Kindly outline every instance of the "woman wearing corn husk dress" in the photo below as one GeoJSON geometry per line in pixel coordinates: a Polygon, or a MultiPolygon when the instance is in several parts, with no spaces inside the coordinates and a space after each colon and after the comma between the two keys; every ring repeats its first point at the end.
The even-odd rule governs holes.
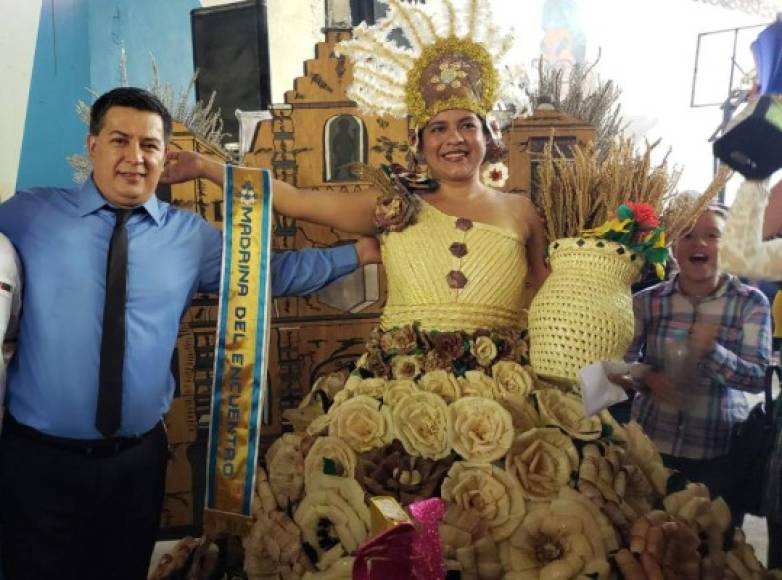
{"type": "MultiPolygon", "coordinates": [[[[294,428],[270,447],[258,488],[256,523],[245,544],[249,578],[350,578],[356,552],[374,533],[368,502],[371,497],[391,496],[407,507],[430,497],[441,497],[446,505],[437,548],[430,554],[466,579],[609,577],[611,552],[630,545],[619,558],[629,570],[664,564],[669,569],[696,564],[699,531],[714,543],[729,521],[724,505],[704,498],[703,488],[691,488],[670,499],[670,511],[645,516],[664,494],[667,476],[657,453],[637,427],[623,429],[603,416],[586,418],[578,398],[536,378],[528,362],[522,308],[547,275],[542,224],[529,199],[492,190],[481,183],[478,170],[500,144],[488,116],[497,97],[498,80],[493,61],[508,47],[507,39],[491,27],[486,3],[472,0],[460,11],[445,1],[442,16],[430,7],[391,2],[389,16],[372,27],[360,27],[337,49],[355,62],[351,97],[370,113],[412,117],[418,148],[429,170],[426,178],[396,169],[363,169],[374,188],[351,194],[301,190],[275,181],[274,208],[285,215],[357,233],[379,233],[389,292],[379,326],[352,373],[322,377],[299,407],[286,416],[294,428]],[[691,512],[697,499],[700,528],[693,530],[672,518],[686,506],[691,512]],[[393,29],[401,27],[412,48],[401,49],[386,39],[393,29]],[[661,536],[648,550],[644,542],[648,534],[661,536]]],[[[165,177],[171,182],[199,176],[221,181],[223,168],[193,154],[177,153],[165,177]]],[[[421,571],[414,563],[410,578],[438,578],[421,571]]]]}

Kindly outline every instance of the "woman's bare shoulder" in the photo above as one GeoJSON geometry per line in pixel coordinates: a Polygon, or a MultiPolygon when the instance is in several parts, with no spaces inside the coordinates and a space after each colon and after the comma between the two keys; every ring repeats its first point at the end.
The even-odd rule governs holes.
{"type": "Polygon", "coordinates": [[[531,220],[539,219],[538,211],[531,199],[526,194],[507,192],[496,192],[498,200],[507,210],[511,212],[521,220],[527,222],[531,220]]]}
{"type": "Polygon", "coordinates": [[[511,216],[516,229],[525,240],[529,234],[533,224],[539,221],[537,211],[531,200],[523,194],[498,191],[494,191],[494,196],[502,212],[506,215],[511,216]]]}

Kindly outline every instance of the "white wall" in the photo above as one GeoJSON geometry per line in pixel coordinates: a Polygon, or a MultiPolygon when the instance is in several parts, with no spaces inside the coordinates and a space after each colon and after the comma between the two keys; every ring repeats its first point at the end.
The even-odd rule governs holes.
{"type": "Polygon", "coordinates": [[[0,93],[0,169],[0,198],[8,197],[13,192],[15,187],[24,130],[33,60],[35,50],[41,6],[39,1],[24,1],[0,0],[0,77],[3,81],[4,88],[0,93]]]}
{"type": "MultiPolygon", "coordinates": [[[[707,141],[723,117],[718,107],[690,108],[690,101],[697,35],[704,32],[765,23],[763,18],[687,0],[577,0],[582,28],[587,40],[587,61],[594,60],[601,49],[601,57],[596,69],[601,77],[614,79],[623,91],[621,102],[625,117],[630,120],[637,137],[653,140],[661,137],[660,152],[672,148],[670,159],[684,169],[679,184],[679,189],[702,189],[710,182],[712,167],[711,144],[707,141]]],[[[539,54],[542,35],[541,24],[544,0],[492,0],[496,14],[502,13],[504,22],[511,23],[516,31],[517,44],[513,59],[529,65],[539,54]]],[[[700,70],[702,81],[712,83],[710,92],[725,96],[728,90],[715,75],[702,76],[715,70],[700,70]]],[[[739,48],[739,57],[750,61],[748,42],[758,36],[759,28],[746,37],[744,46],[739,48]]],[[[708,69],[728,70],[729,62],[712,60],[708,69]]]]}

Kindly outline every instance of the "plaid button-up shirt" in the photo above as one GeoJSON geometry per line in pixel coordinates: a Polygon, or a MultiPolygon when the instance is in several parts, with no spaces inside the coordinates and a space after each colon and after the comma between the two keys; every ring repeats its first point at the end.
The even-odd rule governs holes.
{"type": "Polygon", "coordinates": [[[728,454],[733,425],[747,418],[749,406],[743,391],[757,393],[763,390],[765,369],[770,357],[770,310],[767,298],[758,290],[744,284],[730,275],[713,294],[698,301],[693,301],[681,292],[676,277],[638,293],[633,298],[635,318],[635,337],[626,357],[628,361],[641,360],[654,368],[663,369],[666,346],[670,349],[671,341],[677,334],[689,332],[695,322],[719,325],[720,331],[714,349],[697,362],[697,372],[683,399],[685,404],[676,406],[658,401],[642,389],[633,400],[632,414],[662,453],[693,459],[706,459],[728,454]]]}

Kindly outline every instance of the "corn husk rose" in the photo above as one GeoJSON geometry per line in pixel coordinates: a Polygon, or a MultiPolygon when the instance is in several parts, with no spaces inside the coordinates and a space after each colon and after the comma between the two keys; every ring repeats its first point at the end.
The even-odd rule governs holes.
{"type": "Polygon", "coordinates": [[[518,433],[522,433],[543,426],[542,420],[536,408],[532,397],[515,394],[507,394],[499,400],[501,405],[510,412],[514,430],[518,433]]]}
{"type": "Polygon", "coordinates": [[[514,434],[511,414],[497,402],[493,400],[481,397],[464,397],[450,405],[451,421],[453,432],[453,447],[456,452],[467,461],[477,463],[490,463],[503,457],[510,447],[514,434]]]}
{"type": "Polygon", "coordinates": [[[531,393],[534,387],[533,378],[531,372],[521,365],[512,361],[501,361],[492,366],[491,370],[496,386],[496,395],[499,400],[508,394],[527,395],[531,393]]]}
{"type": "Polygon", "coordinates": [[[459,377],[458,380],[461,390],[462,396],[476,396],[493,399],[495,398],[496,388],[496,382],[482,371],[475,370],[471,370],[466,372],[464,377],[459,377]]]}
{"type": "Polygon", "coordinates": [[[395,435],[402,443],[407,453],[413,456],[419,456],[435,460],[444,458],[451,453],[452,431],[451,420],[447,405],[444,400],[435,394],[427,392],[417,392],[401,399],[394,408],[392,413],[395,435]]]}
{"type": "Polygon", "coordinates": [[[392,409],[403,399],[409,395],[421,391],[413,380],[403,379],[389,381],[387,388],[382,398],[384,405],[388,406],[392,409]]]}
{"type": "Polygon", "coordinates": [[[399,355],[394,358],[391,364],[391,372],[394,379],[399,380],[409,380],[417,378],[421,374],[423,367],[423,360],[421,356],[411,355],[399,355]]]}
{"type": "Polygon", "coordinates": [[[385,447],[373,450],[359,456],[358,461],[357,478],[367,492],[377,496],[392,496],[404,505],[436,495],[442,481],[455,458],[452,453],[438,460],[434,460],[413,456],[406,452],[401,442],[397,440],[385,447]]]}
{"type": "Polygon", "coordinates": [[[463,510],[473,510],[488,528],[494,541],[500,541],[509,537],[520,523],[526,512],[526,505],[519,483],[504,470],[494,465],[457,461],[452,465],[442,486],[442,498],[463,510]]]}
{"type": "Polygon", "coordinates": [[[242,542],[245,550],[244,567],[248,579],[261,578],[267,578],[271,575],[278,577],[299,577],[313,566],[302,549],[301,532],[299,528],[285,512],[278,510],[258,514],[248,536],[242,542]]]}
{"type": "Polygon", "coordinates": [[[378,199],[376,206],[374,223],[378,233],[399,232],[409,225],[415,223],[420,204],[418,199],[413,193],[417,191],[434,191],[438,186],[437,182],[425,175],[415,173],[407,170],[399,164],[383,165],[378,168],[363,164],[354,164],[352,168],[354,174],[362,180],[370,181],[379,192],[378,199]]]}
{"type": "Polygon", "coordinates": [[[353,479],[321,474],[308,483],[305,496],[294,512],[293,519],[301,530],[306,551],[322,561],[323,555],[336,549],[339,556],[353,552],[368,536],[371,524],[369,510],[364,502],[363,491],[360,485],[353,479]]]}
{"type": "Polygon", "coordinates": [[[505,459],[505,469],[520,482],[522,491],[525,497],[534,500],[550,500],[557,496],[561,488],[569,484],[574,473],[578,470],[579,457],[571,438],[554,428],[536,428],[519,434],[515,439],[505,459]]]}
{"type": "Polygon", "coordinates": [[[607,558],[608,547],[605,543],[591,512],[581,501],[569,494],[560,495],[550,502],[534,503],[521,523],[507,541],[501,545],[500,552],[507,579],[512,580],[526,578],[552,578],[571,579],[591,577],[603,580],[609,578],[610,568],[607,558]]]}
{"type": "Polygon", "coordinates": [[[418,384],[419,388],[423,391],[437,395],[447,403],[451,403],[457,400],[462,396],[460,384],[455,375],[445,370],[439,369],[428,372],[422,376],[418,384]]]}
{"type": "Polygon", "coordinates": [[[268,471],[268,480],[278,506],[284,509],[298,500],[304,488],[305,476],[305,462],[302,447],[303,435],[298,433],[286,433],[272,444],[266,454],[266,463],[268,471]]]}
{"type": "Polygon", "coordinates": [[[539,413],[544,425],[558,427],[574,439],[586,441],[599,438],[602,433],[602,421],[596,416],[587,417],[584,413],[583,403],[580,398],[552,389],[536,391],[534,395],[539,413]]]}
{"type": "Polygon", "coordinates": [[[304,479],[311,484],[313,479],[322,474],[353,478],[356,472],[357,458],[355,453],[347,443],[337,437],[325,436],[316,438],[307,453],[304,464],[304,479]]]}
{"type": "Polygon", "coordinates": [[[393,439],[393,427],[390,410],[374,398],[363,395],[359,395],[346,401],[333,411],[328,426],[329,435],[338,437],[344,441],[357,453],[362,453],[387,444],[393,439]]]}

